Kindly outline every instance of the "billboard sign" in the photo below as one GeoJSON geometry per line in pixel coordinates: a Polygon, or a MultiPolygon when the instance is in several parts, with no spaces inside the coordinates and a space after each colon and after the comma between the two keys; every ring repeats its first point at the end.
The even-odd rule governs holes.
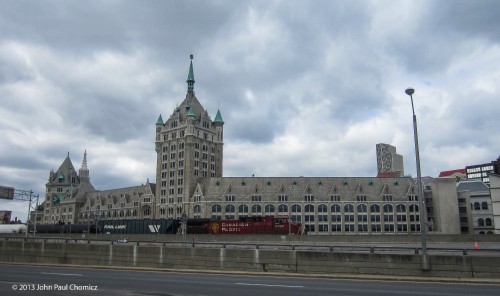
{"type": "Polygon", "coordinates": [[[12,187],[10,187],[0,186],[0,199],[6,199],[13,200],[14,198],[14,190],[16,190],[12,187]]]}

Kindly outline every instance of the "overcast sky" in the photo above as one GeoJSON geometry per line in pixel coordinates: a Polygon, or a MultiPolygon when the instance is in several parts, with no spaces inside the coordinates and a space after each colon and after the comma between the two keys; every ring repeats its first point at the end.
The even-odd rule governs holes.
{"type": "MultiPolygon", "coordinates": [[[[195,93],[213,119],[219,108],[225,123],[223,175],[231,176],[376,176],[375,144],[383,143],[393,144],[404,158],[405,174],[416,176],[411,103],[404,91],[408,86],[415,88],[414,100],[418,123],[423,175],[438,176],[439,172],[492,161],[499,156],[500,38],[500,1],[391,1],[224,1],[0,1],[0,185],[35,191],[43,198],[49,171],[58,169],[68,152],[75,167],[79,169],[86,148],[92,184],[100,190],[140,185],[148,180],[155,182],[156,154],[154,148],[155,124],[160,112],[166,120],[185,96],[190,53],[194,55],[195,93]]],[[[11,210],[24,221],[27,213],[27,203],[0,201],[0,209],[11,210]]]]}

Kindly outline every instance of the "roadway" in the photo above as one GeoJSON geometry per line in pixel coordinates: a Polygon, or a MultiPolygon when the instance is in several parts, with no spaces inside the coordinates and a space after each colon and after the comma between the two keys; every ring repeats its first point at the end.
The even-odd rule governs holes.
{"type": "Polygon", "coordinates": [[[500,295],[500,285],[463,283],[459,282],[452,283],[438,282],[386,281],[361,279],[357,280],[337,279],[322,279],[307,277],[292,277],[262,276],[234,274],[194,273],[185,273],[145,271],[118,269],[101,269],[31,265],[12,265],[0,263],[0,295],[4,296],[37,295],[94,295],[175,296],[186,295],[243,296],[250,295],[268,296],[304,296],[341,295],[345,296],[358,295],[413,295],[418,296],[441,295],[451,296],[472,295],[500,295]]]}

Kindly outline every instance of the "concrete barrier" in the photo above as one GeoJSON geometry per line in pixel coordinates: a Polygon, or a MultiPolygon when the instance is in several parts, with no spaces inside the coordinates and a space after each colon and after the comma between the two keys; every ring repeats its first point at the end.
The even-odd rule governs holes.
{"type": "Polygon", "coordinates": [[[492,257],[453,255],[429,255],[430,270],[421,270],[421,256],[416,254],[399,255],[393,254],[376,254],[346,253],[323,251],[276,250],[246,249],[204,248],[153,246],[130,244],[97,245],[84,243],[57,243],[22,241],[1,241],[0,262],[7,262],[88,265],[128,267],[145,267],[171,269],[216,270],[318,274],[335,274],[401,276],[425,276],[455,278],[500,278],[500,257],[492,257]]]}

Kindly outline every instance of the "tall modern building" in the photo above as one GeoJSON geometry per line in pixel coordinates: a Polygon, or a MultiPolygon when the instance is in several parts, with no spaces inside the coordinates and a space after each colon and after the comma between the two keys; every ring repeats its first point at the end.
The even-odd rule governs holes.
{"type": "Polygon", "coordinates": [[[403,156],[396,153],[396,147],[390,145],[388,144],[380,143],[376,145],[377,167],[378,176],[382,176],[391,173],[391,175],[399,177],[404,175],[404,171],[403,156]]]}
{"type": "Polygon", "coordinates": [[[194,193],[196,184],[203,178],[222,177],[223,167],[223,129],[224,123],[219,109],[213,120],[197,99],[194,89],[193,55],[191,59],[187,81],[187,94],[180,106],[176,107],[168,119],[164,123],[161,114],[156,122],[156,136],[155,149],[157,153],[156,185],[156,202],[157,218],[179,218],[185,213],[184,202],[189,202],[194,193]]]}

